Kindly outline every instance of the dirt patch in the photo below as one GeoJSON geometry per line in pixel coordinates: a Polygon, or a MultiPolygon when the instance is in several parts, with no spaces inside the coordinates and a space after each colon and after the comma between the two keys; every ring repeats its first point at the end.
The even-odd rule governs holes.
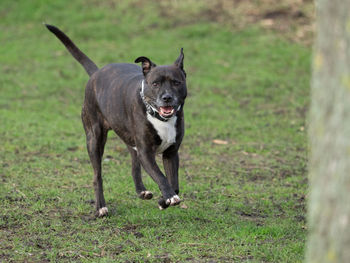
{"type": "Polygon", "coordinates": [[[117,230],[133,234],[136,238],[142,238],[145,236],[142,233],[137,231],[137,229],[141,226],[133,224],[130,224],[126,225],[122,228],[117,230]]]}
{"type": "Polygon", "coordinates": [[[266,218],[267,216],[260,211],[251,212],[239,211],[238,210],[237,214],[243,217],[254,218],[266,218]]]}
{"type": "Polygon", "coordinates": [[[200,21],[208,21],[223,24],[234,29],[242,29],[248,26],[256,24],[278,32],[290,40],[307,44],[311,44],[313,39],[315,14],[313,1],[309,0],[283,0],[279,1],[271,0],[223,0],[211,1],[209,0],[195,1],[188,0],[184,1],[176,1],[166,0],[157,2],[160,16],[169,19],[172,27],[185,25],[200,21]]]}

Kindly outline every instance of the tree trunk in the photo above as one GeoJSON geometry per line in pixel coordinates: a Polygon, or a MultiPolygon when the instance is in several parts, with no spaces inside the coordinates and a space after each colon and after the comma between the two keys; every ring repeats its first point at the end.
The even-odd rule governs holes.
{"type": "Polygon", "coordinates": [[[311,152],[309,170],[310,188],[308,212],[309,228],[309,237],[306,255],[306,262],[350,262],[350,0],[316,0],[317,26],[317,36],[314,49],[312,85],[312,95],[310,115],[310,126],[309,133],[311,152]]]}

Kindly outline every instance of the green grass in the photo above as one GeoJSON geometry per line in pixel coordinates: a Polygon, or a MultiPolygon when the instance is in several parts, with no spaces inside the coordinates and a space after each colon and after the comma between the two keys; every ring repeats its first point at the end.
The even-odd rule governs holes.
{"type": "Polygon", "coordinates": [[[208,21],[205,16],[194,17],[191,23],[180,23],[186,16],[186,7],[176,16],[164,16],[156,1],[25,1],[2,0],[0,4],[0,256],[0,262],[271,262],[299,262],[303,260],[305,235],[305,212],[307,146],[304,128],[309,98],[309,72],[310,48],[283,40],[279,35],[253,26],[239,31],[224,25],[208,21]],[[111,216],[101,219],[93,219],[93,204],[92,171],[85,148],[85,140],[80,114],[87,75],[53,35],[45,29],[41,22],[51,23],[61,28],[100,66],[114,62],[133,62],[137,56],[149,56],[156,64],[170,64],[177,58],[180,48],[184,47],[189,95],[185,106],[186,134],[181,148],[180,191],[184,206],[158,211],[156,199],[160,194],[154,182],[144,172],[144,180],[147,187],[155,193],[155,199],[146,202],[137,198],[130,173],[130,157],[124,144],[111,132],[107,144],[103,166],[105,195],[111,216]],[[225,140],[227,145],[214,144],[213,139],[225,140]]]}

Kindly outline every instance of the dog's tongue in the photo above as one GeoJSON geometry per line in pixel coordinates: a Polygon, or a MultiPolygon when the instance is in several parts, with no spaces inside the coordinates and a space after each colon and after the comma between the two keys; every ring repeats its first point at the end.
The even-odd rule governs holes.
{"type": "Polygon", "coordinates": [[[174,110],[175,109],[171,106],[162,106],[164,107],[160,107],[160,114],[163,116],[168,116],[173,114],[174,110]]]}

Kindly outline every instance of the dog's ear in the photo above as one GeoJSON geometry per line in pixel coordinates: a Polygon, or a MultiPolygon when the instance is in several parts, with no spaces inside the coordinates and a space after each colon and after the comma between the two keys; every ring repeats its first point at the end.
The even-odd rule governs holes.
{"type": "Polygon", "coordinates": [[[182,70],[186,78],[186,72],[184,70],[183,63],[184,57],[183,48],[181,48],[180,54],[179,56],[174,63],[174,64],[182,70]]]}
{"type": "Polygon", "coordinates": [[[146,76],[150,71],[153,67],[156,67],[156,64],[155,64],[149,59],[147,57],[141,56],[142,57],[138,57],[135,61],[135,63],[139,63],[142,62],[142,66],[143,74],[146,76]]]}

